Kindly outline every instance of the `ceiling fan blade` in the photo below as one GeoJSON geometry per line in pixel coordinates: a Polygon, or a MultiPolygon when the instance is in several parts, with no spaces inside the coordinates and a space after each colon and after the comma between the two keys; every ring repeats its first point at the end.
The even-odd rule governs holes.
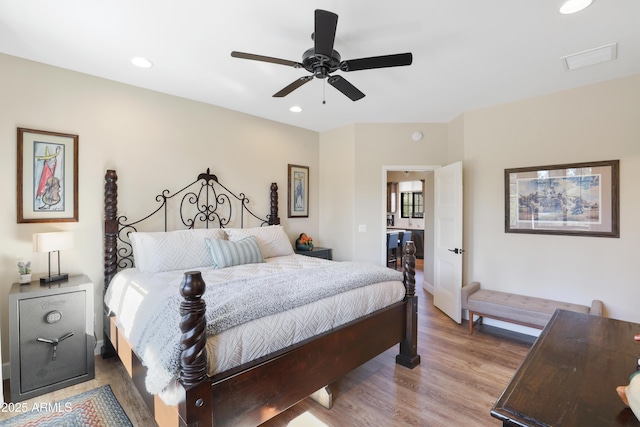
{"type": "Polygon", "coordinates": [[[337,25],[338,15],[324,10],[317,9],[315,12],[314,48],[315,55],[321,59],[327,61],[331,59],[333,53],[333,49],[337,25]]]}
{"type": "Polygon", "coordinates": [[[306,83],[312,80],[314,76],[305,76],[296,80],[272,96],[275,97],[284,97],[306,83]]]}
{"type": "Polygon", "coordinates": [[[405,66],[412,64],[412,53],[405,53],[401,54],[387,55],[343,61],[340,64],[340,69],[345,72],[388,67],[405,66]]]}
{"type": "Polygon", "coordinates": [[[291,66],[295,68],[302,68],[302,64],[298,63],[298,62],[282,59],[265,56],[235,51],[231,51],[231,56],[237,58],[253,60],[265,62],[278,64],[287,66],[291,66]]]}
{"type": "Polygon", "coordinates": [[[349,82],[341,76],[337,75],[338,76],[332,76],[328,78],[328,82],[337,89],[353,101],[357,101],[366,95],[363,93],[349,82]]]}

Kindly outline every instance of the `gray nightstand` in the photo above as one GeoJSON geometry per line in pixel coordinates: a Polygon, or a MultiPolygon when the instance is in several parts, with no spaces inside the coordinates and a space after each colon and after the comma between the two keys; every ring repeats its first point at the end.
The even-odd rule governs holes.
{"type": "Polygon", "coordinates": [[[314,249],[310,251],[300,251],[296,250],[295,253],[307,256],[313,257],[324,258],[322,259],[332,260],[332,249],[330,248],[318,247],[314,247],[314,249]]]}
{"type": "Polygon", "coordinates": [[[9,296],[9,318],[11,366],[10,381],[11,401],[16,402],[95,378],[93,350],[94,346],[94,320],[93,299],[94,285],[86,275],[71,276],[65,281],[41,285],[38,280],[25,285],[13,284],[9,296]]]}

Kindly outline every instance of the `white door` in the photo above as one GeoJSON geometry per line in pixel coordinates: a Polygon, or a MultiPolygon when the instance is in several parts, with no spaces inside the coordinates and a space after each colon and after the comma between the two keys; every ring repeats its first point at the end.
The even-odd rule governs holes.
{"type": "Polygon", "coordinates": [[[434,175],[434,217],[434,304],[441,310],[459,324],[461,323],[462,254],[462,163],[458,162],[435,170],[434,175]]]}

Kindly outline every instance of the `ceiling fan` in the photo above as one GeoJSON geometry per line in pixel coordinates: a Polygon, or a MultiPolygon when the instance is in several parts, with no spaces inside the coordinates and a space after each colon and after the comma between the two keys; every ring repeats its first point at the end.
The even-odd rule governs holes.
{"type": "Polygon", "coordinates": [[[299,78],[272,96],[275,97],[284,97],[314,78],[325,79],[334,87],[353,101],[357,101],[366,95],[340,75],[330,75],[339,70],[345,72],[381,68],[412,65],[412,53],[405,53],[363,58],[343,61],[339,53],[333,49],[334,45],[338,15],[331,12],[317,9],[315,13],[315,29],[312,35],[314,46],[303,53],[301,62],[294,61],[247,53],[235,51],[231,52],[232,57],[266,62],[299,68],[303,68],[313,74],[299,78]]]}

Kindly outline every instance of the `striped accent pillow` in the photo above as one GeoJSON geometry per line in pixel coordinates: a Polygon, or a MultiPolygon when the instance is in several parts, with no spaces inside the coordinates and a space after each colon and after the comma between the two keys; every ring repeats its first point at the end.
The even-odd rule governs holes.
{"type": "Polygon", "coordinates": [[[263,263],[264,259],[259,247],[257,240],[253,235],[248,237],[234,242],[227,240],[206,238],[205,241],[209,249],[215,270],[238,265],[253,263],[263,263]]]}

